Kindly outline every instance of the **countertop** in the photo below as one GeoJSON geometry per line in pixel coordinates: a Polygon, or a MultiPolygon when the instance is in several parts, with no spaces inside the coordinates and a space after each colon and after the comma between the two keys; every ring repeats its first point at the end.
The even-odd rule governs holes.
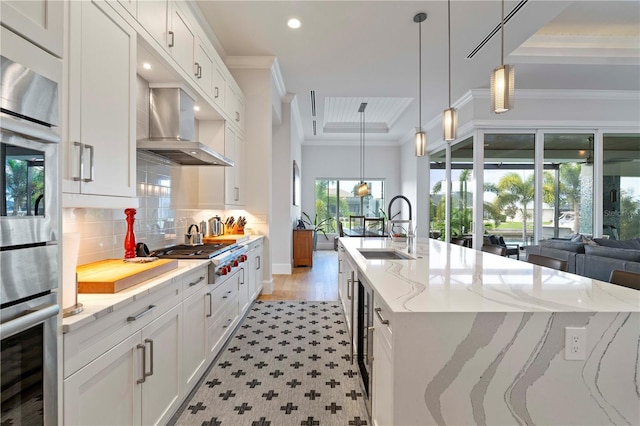
{"type": "Polygon", "coordinates": [[[344,237],[340,239],[348,254],[378,295],[393,312],[401,313],[406,312],[640,312],[640,292],[632,289],[495,255],[430,239],[417,239],[411,254],[416,260],[367,260],[359,253],[360,248],[375,249],[392,248],[407,254],[407,243],[393,243],[387,238],[362,238],[344,237]]]}
{"type": "Polygon", "coordinates": [[[172,284],[172,279],[191,270],[208,264],[210,260],[178,260],[178,267],[172,270],[153,278],[116,293],[110,294],[78,294],[78,302],[83,305],[83,311],[78,314],[69,317],[63,318],[63,333],[69,332],[81,327],[106,315],[121,309],[133,302],[138,298],[159,291],[172,284]]]}

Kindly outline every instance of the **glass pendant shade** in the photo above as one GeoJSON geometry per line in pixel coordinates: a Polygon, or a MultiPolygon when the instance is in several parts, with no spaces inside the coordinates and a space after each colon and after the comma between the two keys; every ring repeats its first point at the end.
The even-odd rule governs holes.
{"type": "Polygon", "coordinates": [[[369,195],[369,190],[368,186],[365,182],[361,182],[357,189],[358,195],[358,196],[363,197],[369,195]]]}
{"type": "Polygon", "coordinates": [[[443,111],[443,136],[445,141],[452,141],[456,139],[457,123],[457,112],[455,108],[449,108],[443,111]]]}
{"type": "Polygon", "coordinates": [[[417,157],[421,157],[425,155],[426,149],[426,135],[424,131],[420,130],[416,132],[415,137],[415,154],[417,157]]]}
{"type": "Polygon", "coordinates": [[[491,76],[491,104],[492,110],[496,113],[503,113],[508,111],[513,108],[514,102],[514,93],[515,71],[513,66],[509,65],[500,65],[499,67],[495,68],[491,76]]]}

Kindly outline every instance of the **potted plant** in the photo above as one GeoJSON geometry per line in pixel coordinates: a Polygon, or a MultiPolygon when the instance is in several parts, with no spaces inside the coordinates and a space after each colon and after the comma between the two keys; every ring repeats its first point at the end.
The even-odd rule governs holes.
{"type": "Polygon", "coordinates": [[[327,218],[319,220],[317,212],[312,222],[310,218],[306,212],[302,212],[302,213],[306,219],[303,219],[303,221],[309,228],[313,230],[313,251],[316,251],[317,247],[317,233],[321,232],[325,237],[328,240],[325,227],[330,220],[330,218],[327,218]]]}

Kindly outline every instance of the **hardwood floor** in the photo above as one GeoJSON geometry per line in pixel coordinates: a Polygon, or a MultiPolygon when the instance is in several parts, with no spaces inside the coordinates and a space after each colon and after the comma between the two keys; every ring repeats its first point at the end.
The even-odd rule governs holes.
{"type": "Polygon", "coordinates": [[[292,275],[273,275],[274,283],[274,290],[272,294],[261,294],[258,300],[284,300],[317,301],[333,301],[338,300],[338,252],[331,250],[319,250],[313,253],[313,268],[301,267],[293,268],[292,275]]]}

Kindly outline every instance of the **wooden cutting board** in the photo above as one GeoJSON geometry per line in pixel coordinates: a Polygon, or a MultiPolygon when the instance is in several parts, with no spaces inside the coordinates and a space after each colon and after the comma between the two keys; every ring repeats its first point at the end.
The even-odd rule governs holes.
{"type": "Polygon", "coordinates": [[[178,268],[178,261],[175,259],[160,259],[153,262],[145,263],[130,263],[126,262],[122,259],[108,259],[96,262],[79,266],[76,269],[78,277],[78,293],[115,293],[174,269],[178,268]]]}
{"type": "Polygon", "coordinates": [[[206,244],[225,243],[239,243],[248,240],[250,236],[243,234],[228,234],[212,237],[204,237],[202,241],[206,244]]]}

